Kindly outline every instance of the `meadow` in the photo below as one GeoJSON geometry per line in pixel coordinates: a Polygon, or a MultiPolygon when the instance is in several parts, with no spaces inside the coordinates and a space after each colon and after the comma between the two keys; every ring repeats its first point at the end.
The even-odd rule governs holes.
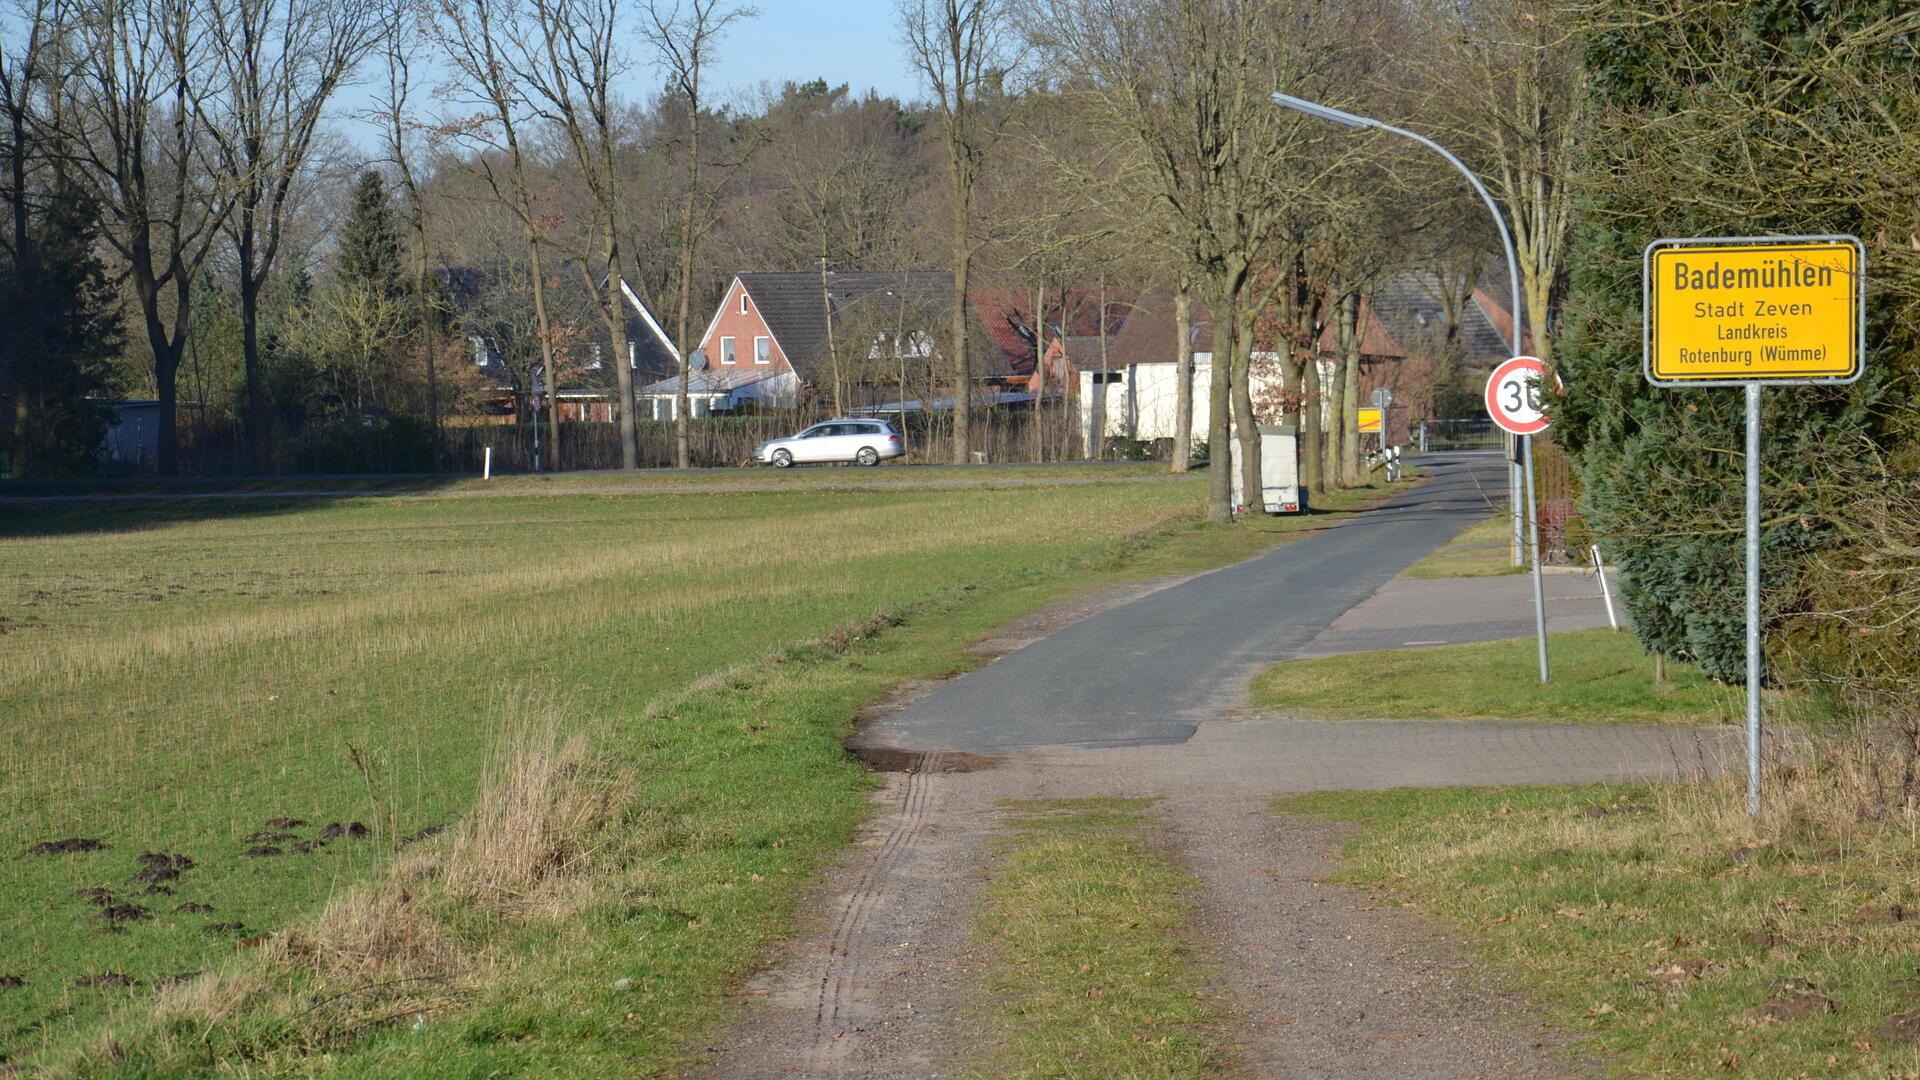
{"type": "Polygon", "coordinates": [[[566,1060],[577,1075],[656,1072],[710,1016],[717,993],[783,925],[797,883],[844,843],[864,813],[871,777],[839,748],[855,709],[897,680],[963,668],[965,640],[1095,574],[1218,562],[1273,541],[1265,531],[1198,545],[1202,481],[1130,471],[993,470],[924,491],[894,478],[849,487],[823,472],[783,490],[674,492],[674,484],[539,488],[540,496],[205,500],[13,504],[0,520],[0,860],[0,1060],[90,1074],[152,1075],[221,1066],[257,1076],[310,1072],[319,1059],[346,1075],[415,1075],[424,1061],[469,1058],[480,1072],[510,1073],[566,1060]],[[389,974],[371,953],[348,965],[290,948],[288,926],[328,924],[422,852],[485,848],[524,820],[475,810],[532,740],[550,786],[590,772],[601,782],[618,870],[560,901],[542,891],[557,869],[529,864],[525,889],[475,908],[472,889],[438,915],[444,959],[405,1000],[370,992],[389,974]],[[254,976],[220,982],[236,965],[254,976]]]}

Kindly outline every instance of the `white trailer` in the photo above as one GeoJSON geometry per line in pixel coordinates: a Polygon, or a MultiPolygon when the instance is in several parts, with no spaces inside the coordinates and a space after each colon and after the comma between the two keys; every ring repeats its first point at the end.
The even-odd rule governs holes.
{"type": "MultiPolygon", "coordinates": [[[[1258,428],[1261,438],[1261,507],[1271,515],[1305,513],[1308,509],[1308,491],[1301,482],[1299,441],[1296,428],[1290,425],[1262,425],[1258,428]]],[[[1236,507],[1253,505],[1244,495],[1241,473],[1237,461],[1232,471],[1233,502],[1236,507]]]]}

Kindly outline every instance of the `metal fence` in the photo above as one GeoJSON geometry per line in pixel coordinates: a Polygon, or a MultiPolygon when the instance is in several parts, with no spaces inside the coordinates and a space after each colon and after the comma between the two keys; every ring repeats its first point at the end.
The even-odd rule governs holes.
{"type": "Polygon", "coordinates": [[[1496,450],[1505,448],[1504,433],[1488,418],[1425,420],[1421,421],[1417,432],[1418,444],[1423,451],[1496,450]]]}
{"type": "MultiPolygon", "coordinates": [[[[490,448],[495,473],[531,472],[534,468],[535,427],[532,423],[454,422],[443,427],[437,437],[418,419],[395,417],[283,426],[275,432],[263,461],[252,461],[233,422],[209,422],[184,410],[180,415],[180,472],[188,476],[356,474],[433,472],[478,473],[490,448]]],[[[1028,403],[977,408],[970,413],[969,440],[974,461],[996,463],[1075,460],[1085,453],[1073,410],[1047,400],[1036,407],[1028,403]]],[[[795,433],[828,416],[818,408],[695,418],[688,423],[691,462],[697,466],[749,465],[759,442],[795,433]]],[[[557,432],[561,470],[613,469],[622,466],[618,423],[604,421],[562,421],[557,432]]],[[[908,462],[950,462],[953,424],[952,412],[911,412],[873,414],[903,428],[908,462]]],[[[636,425],[640,467],[668,467],[674,463],[674,423],[643,420],[636,425]]],[[[152,471],[151,462],[117,463],[109,471],[137,474],[152,471]]],[[[554,440],[552,429],[543,423],[538,431],[542,448],[554,440]]]]}

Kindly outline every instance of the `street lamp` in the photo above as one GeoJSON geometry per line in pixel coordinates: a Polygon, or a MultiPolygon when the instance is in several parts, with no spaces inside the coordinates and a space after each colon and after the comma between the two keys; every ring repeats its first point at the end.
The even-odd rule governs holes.
{"type": "MultiPolygon", "coordinates": [[[[1271,95],[1276,104],[1316,118],[1353,128],[1381,130],[1410,139],[1438,153],[1467,179],[1489,210],[1500,236],[1509,270],[1512,326],[1509,355],[1522,356],[1522,323],[1518,269],[1512,237],[1499,207],[1481,181],[1456,156],[1434,141],[1418,133],[1385,122],[1278,92],[1271,95]]],[[[1546,641],[1543,590],[1539,560],[1538,515],[1535,505],[1531,437],[1522,435],[1522,448],[1528,523],[1531,530],[1532,565],[1540,675],[1541,683],[1548,682],[1549,672],[1546,641]]]]}

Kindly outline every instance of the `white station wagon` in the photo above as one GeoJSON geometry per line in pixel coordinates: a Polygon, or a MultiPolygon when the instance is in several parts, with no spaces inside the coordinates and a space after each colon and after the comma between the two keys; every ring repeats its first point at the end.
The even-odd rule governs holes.
{"type": "Polygon", "coordinates": [[[802,463],[851,462],[873,467],[883,460],[902,456],[905,452],[902,436],[889,422],[867,419],[835,419],[813,425],[794,435],[761,443],[754,456],[759,463],[783,468],[802,463]]]}

